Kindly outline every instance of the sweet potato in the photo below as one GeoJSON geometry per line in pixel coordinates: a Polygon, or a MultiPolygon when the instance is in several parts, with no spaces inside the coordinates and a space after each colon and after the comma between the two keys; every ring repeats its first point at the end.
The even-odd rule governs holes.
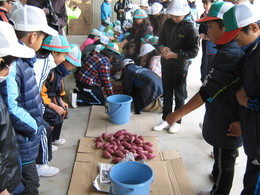
{"type": "Polygon", "coordinates": [[[117,137],[118,140],[123,140],[124,139],[124,135],[123,134],[117,137]]]}
{"type": "Polygon", "coordinates": [[[109,148],[107,148],[106,151],[109,152],[112,156],[114,153],[113,149],[109,148]]]}
{"type": "Polygon", "coordinates": [[[123,159],[121,157],[117,157],[111,160],[113,161],[111,162],[118,163],[123,159]]]}
{"type": "Polygon", "coordinates": [[[147,160],[147,157],[143,154],[139,154],[138,158],[141,160],[147,160]]]}
{"type": "Polygon", "coordinates": [[[98,142],[102,142],[103,140],[101,136],[97,137],[94,139],[98,142]]]}
{"type": "Polygon", "coordinates": [[[144,137],[140,135],[140,136],[137,137],[142,140],[143,141],[144,141],[144,137]]]}
{"type": "Polygon", "coordinates": [[[111,145],[109,144],[111,143],[107,142],[103,144],[103,148],[107,148],[111,145]]]}
{"type": "Polygon", "coordinates": [[[104,141],[105,140],[107,139],[107,133],[102,133],[102,137],[104,141]]]}
{"type": "Polygon", "coordinates": [[[153,144],[149,142],[145,142],[144,144],[150,146],[148,147],[153,147],[153,144]]]}
{"type": "Polygon", "coordinates": [[[156,157],[156,154],[152,153],[148,153],[144,155],[148,158],[146,159],[152,159],[156,157]]]}
{"type": "Polygon", "coordinates": [[[103,145],[102,142],[96,142],[95,146],[97,149],[102,148],[103,145]]]}
{"type": "Polygon", "coordinates": [[[125,141],[121,144],[124,144],[122,145],[129,149],[133,148],[132,147],[130,143],[129,145],[129,143],[125,141]]]}
{"type": "Polygon", "coordinates": [[[143,149],[151,153],[153,152],[153,149],[152,148],[145,144],[143,145],[143,149]]]}
{"type": "Polygon", "coordinates": [[[103,157],[108,158],[108,159],[112,157],[112,156],[108,151],[104,150],[103,155],[103,157]]]}

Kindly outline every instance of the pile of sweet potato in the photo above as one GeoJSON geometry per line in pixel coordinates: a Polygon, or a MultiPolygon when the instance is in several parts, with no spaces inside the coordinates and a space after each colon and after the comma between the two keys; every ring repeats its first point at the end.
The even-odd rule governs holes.
{"type": "Polygon", "coordinates": [[[153,153],[153,144],[149,142],[145,142],[144,138],[143,136],[139,136],[135,134],[129,133],[126,129],[122,129],[113,134],[108,134],[104,133],[100,136],[95,138],[96,144],[95,142],[95,147],[98,149],[103,149],[103,157],[108,158],[108,159],[113,158],[112,160],[115,164],[121,161],[127,153],[132,152],[136,160],[145,160],[154,158],[157,155],[153,153]]]}

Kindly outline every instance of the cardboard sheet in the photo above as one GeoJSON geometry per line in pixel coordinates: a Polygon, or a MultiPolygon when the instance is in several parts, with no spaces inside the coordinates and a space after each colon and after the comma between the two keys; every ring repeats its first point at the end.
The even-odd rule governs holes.
{"type": "MultiPolygon", "coordinates": [[[[154,172],[155,178],[151,186],[150,195],[195,195],[195,192],[189,179],[183,163],[180,157],[178,152],[174,151],[166,151],[160,152],[158,149],[158,145],[155,137],[149,136],[144,139],[154,144],[153,149],[157,156],[155,159],[149,160],[147,161],[148,165],[152,168],[154,172]]],[[[68,192],[68,195],[104,195],[105,193],[97,191],[93,186],[93,182],[98,173],[98,162],[107,163],[111,163],[110,159],[106,159],[101,156],[103,150],[94,148],[94,138],[81,138],[78,149],[78,151],[68,192]]]]}

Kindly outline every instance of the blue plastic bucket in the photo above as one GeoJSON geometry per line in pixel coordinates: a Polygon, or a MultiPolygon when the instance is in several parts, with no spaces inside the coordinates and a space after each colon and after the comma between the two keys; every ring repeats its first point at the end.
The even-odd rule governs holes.
{"type": "Polygon", "coordinates": [[[134,161],[130,161],[128,162],[124,162],[114,165],[110,171],[109,170],[109,175],[111,182],[110,195],[149,195],[150,193],[150,186],[153,180],[154,176],[152,169],[147,165],[146,164],[134,161]]]}
{"type": "Polygon", "coordinates": [[[108,97],[107,98],[108,105],[107,112],[110,118],[110,120],[112,123],[119,124],[124,124],[128,122],[130,118],[130,114],[132,98],[131,96],[118,94],[116,95],[112,95],[108,97]]]}

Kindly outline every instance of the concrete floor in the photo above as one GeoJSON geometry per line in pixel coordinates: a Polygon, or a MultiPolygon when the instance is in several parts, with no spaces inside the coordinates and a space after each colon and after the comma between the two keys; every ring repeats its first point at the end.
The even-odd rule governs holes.
{"type": "MultiPolygon", "coordinates": [[[[183,118],[181,130],[178,134],[169,134],[165,131],[160,132],[157,138],[160,150],[175,150],[179,152],[181,157],[183,160],[192,183],[196,192],[207,191],[211,190],[212,184],[209,179],[209,174],[211,171],[213,163],[213,159],[209,155],[212,149],[211,146],[206,143],[202,137],[200,128],[199,127],[199,122],[202,122],[204,111],[204,106],[203,106],[183,118]]],[[[60,169],[60,173],[54,177],[46,178],[40,177],[40,195],[65,195],[67,192],[69,184],[79,138],[84,136],[87,128],[88,120],[91,107],[77,107],[79,108],[69,110],[69,118],[64,123],[61,136],[66,139],[66,143],[57,150],[54,154],[53,160],[49,164],[57,167],[60,169]]],[[[199,54],[190,67],[188,78],[188,94],[190,98],[197,92],[201,84],[199,79],[200,77],[200,62],[201,54],[199,54]]],[[[246,157],[242,148],[240,148],[240,154],[239,158],[240,162],[236,167],[236,170],[233,185],[230,195],[236,195],[240,194],[242,187],[243,174],[245,169],[246,157]]],[[[84,36],[68,36],[69,43],[81,44],[85,38],[84,36]]],[[[66,91],[75,86],[74,80],[72,75],[70,75],[65,79],[66,91]]],[[[152,121],[155,124],[160,121],[152,121]]]]}

